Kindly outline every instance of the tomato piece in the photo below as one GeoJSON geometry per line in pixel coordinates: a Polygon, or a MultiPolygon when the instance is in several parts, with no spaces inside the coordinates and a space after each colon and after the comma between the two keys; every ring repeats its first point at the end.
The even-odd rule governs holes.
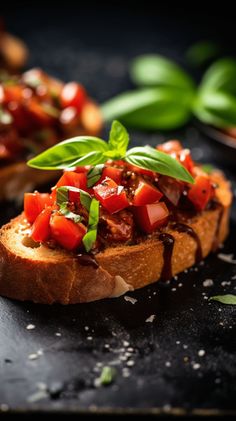
{"type": "Polygon", "coordinates": [[[32,98],[28,100],[26,105],[28,114],[33,120],[34,124],[38,126],[39,127],[52,126],[55,122],[57,118],[57,115],[53,113],[55,112],[56,114],[57,110],[49,104],[45,103],[40,103],[37,99],[33,98],[32,98]]]}
{"type": "Polygon", "coordinates": [[[23,104],[15,101],[10,101],[8,104],[8,110],[11,115],[12,115],[14,127],[21,133],[23,133],[27,134],[32,130],[33,126],[29,118],[27,111],[23,104]]]}
{"type": "Polygon", "coordinates": [[[150,170],[138,167],[134,165],[128,164],[127,167],[128,170],[136,173],[149,176],[150,178],[154,178],[156,177],[156,173],[150,170]]]}
{"type": "Polygon", "coordinates": [[[175,206],[178,206],[178,204],[184,189],[184,184],[176,180],[171,177],[165,176],[160,176],[159,180],[158,181],[158,186],[161,191],[164,195],[169,201],[169,202],[175,206]]]}
{"type": "Polygon", "coordinates": [[[79,116],[76,108],[71,106],[66,108],[61,111],[59,120],[62,128],[65,133],[68,134],[73,133],[80,123],[80,118],[79,116]]]}
{"type": "Polygon", "coordinates": [[[3,87],[3,101],[8,104],[8,103],[12,101],[20,103],[23,97],[23,90],[24,90],[23,86],[17,85],[8,85],[3,87]]]}
{"type": "Polygon", "coordinates": [[[207,204],[211,198],[212,196],[212,185],[210,180],[208,176],[203,175],[199,175],[195,177],[195,182],[192,186],[191,184],[188,193],[188,198],[194,205],[196,209],[200,211],[204,210],[207,204]]]}
{"type": "Polygon", "coordinates": [[[194,165],[194,163],[191,156],[190,151],[187,149],[183,149],[179,154],[179,160],[182,165],[192,174],[194,165]]]}
{"type": "Polygon", "coordinates": [[[167,224],[169,212],[167,207],[163,201],[159,203],[149,204],[144,206],[136,207],[134,209],[134,213],[136,221],[141,230],[147,233],[152,233],[156,229],[167,224]]]}
{"type": "Polygon", "coordinates": [[[42,193],[37,192],[33,193],[25,193],[24,198],[24,209],[25,215],[28,221],[28,222],[33,223],[37,217],[42,211],[45,207],[46,206],[48,206],[52,204],[52,200],[51,196],[47,193],[42,193]]]}
{"type": "Polygon", "coordinates": [[[163,143],[164,144],[157,145],[156,149],[157,149],[164,152],[168,153],[177,152],[181,152],[181,151],[183,148],[181,144],[178,140],[172,140],[168,141],[163,143]]]}
{"type": "Polygon", "coordinates": [[[34,241],[39,242],[43,242],[47,241],[50,237],[50,220],[52,212],[51,208],[47,207],[37,216],[32,226],[31,233],[31,237],[34,241]]]}
{"type": "MultiPolygon", "coordinates": [[[[87,178],[86,173],[83,172],[79,173],[72,171],[65,171],[61,178],[59,180],[56,185],[56,187],[66,186],[70,186],[82,189],[83,190],[87,190],[87,178]]],[[[69,200],[72,202],[80,202],[80,193],[78,192],[69,192],[69,200]]]]}
{"type": "Polygon", "coordinates": [[[100,177],[99,183],[100,183],[107,177],[111,179],[117,183],[119,185],[121,184],[123,169],[118,168],[109,166],[110,167],[105,167],[102,172],[101,179],[100,177]]]}
{"type": "Polygon", "coordinates": [[[50,223],[51,233],[52,237],[56,240],[58,244],[68,250],[75,250],[80,244],[87,230],[85,226],[81,223],[76,224],[72,221],[61,215],[55,215],[51,218],[50,223]]]}
{"type": "Polygon", "coordinates": [[[71,106],[76,108],[77,112],[79,112],[80,113],[86,101],[87,97],[86,91],[85,90],[82,85],[79,84],[75,82],[70,82],[66,84],[63,86],[60,96],[60,101],[62,108],[70,107],[71,106]]]}
{"type": "Polygon", "coordinates": [[[107,177],[102,183],[96,186],[92,187],[96,198],[101,204],[109,213],[115,213],[129,206],[129,203],[123,186],[120,186],[111,179],[107,177]]]}
{"type": "Polygon", "coordinates": [[[137,187],[134,194],[133,203],[134,206],[142,206],[144,205],[153,203],[158,202],[163,195],[156,187],[142,179],[140,179],[137,187]]]}

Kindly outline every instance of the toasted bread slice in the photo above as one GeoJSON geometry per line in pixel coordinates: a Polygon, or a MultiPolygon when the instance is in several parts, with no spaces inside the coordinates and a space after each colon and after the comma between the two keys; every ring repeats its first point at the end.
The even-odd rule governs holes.
{"type": "MultiPolygon", "coordinates": [[[[29,227],[23,212],[0,230],[0,295],[20,300],[29,300],[40,303],[50,304],[56,302],[64,304],[87,302],[109,297],[118,296],[130,290],[136,289],[152,283],[160,279],[163,272],[164,260],[164,242],[153,236],[136,245],[127,246],[109,247],[96,255],[97,268],[92,265],[83,266],[74,254],[60,249],[51,249],[33,242],[29,236],[29,227]]],[[[229,184],[220,172],[215,172],[212,176],[213,180],[218,183],[217,194],[220,205],[210,210],[206,210],[198,214],[187,221],[188,226],[192,228],[199,238],[203,257],[207,256],[216,245],[223,242],[228,234],[229,214],[232,197],[229,184]]],[[[173,249],[169,262],[172,276],[194,265],[195,261],[197,244],[194,238],[185,232],[178,232],[169,225],[162,232],[172,236],[174,240],[173,249]]]]}

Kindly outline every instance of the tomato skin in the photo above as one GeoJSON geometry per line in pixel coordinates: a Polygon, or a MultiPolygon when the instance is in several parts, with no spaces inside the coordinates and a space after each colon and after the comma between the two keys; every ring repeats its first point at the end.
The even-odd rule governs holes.
{"type": "Polygon", "coordinates": [[[184,189],[184,184],[168,176],[160,176],[159,180],[158,181],[158,186],[161,191],[171,204],[175,206],[178,206],[178,204],[184,189]]]}
{"type": "Polygon", "coordinates": [[[119,186],[121,183],[123,170],[119,168],[108,166],[110,167],[105,167],[102,172],[101,179],[100,177],[99,183],[100,183],[107,177],[111,179],[117,183],[119,186]]]}
{"type": "Polygon", "coordinates": [[[59,245],[66,249],[71,251],[76,249],[81,243],[82,239],[87,231],[85,226],[81,223],[76,224],[72,221],[61,215],[55,215],[51,217],[50,224],[51,234],[53,239],[56,240],[59,245]]]}
{"type": "Polygon", "coordinates": [[[43,242],[47,241],[50,237],[50,220],[52,212],[51,208],[47,207],[38,215],[33,224],[31,230],[31,237],[34,241],[39,242],[43,242]]]}
{"type": "Polygon", "coordinates": [[[179,160],[182,165],[191,173],[189,174],[193,174],[194,163],[191,157],[190,151],[187,149],[183,149],[179,154],[179,160]]]}
{"type": "Polygon", "coordinates": [[[129,206],[129,203],[123,186],[119,186],[111,179],[107,177],[102,183],[96,186],[92,187],[96,198],[107,211],[112,214],[117,212],[129,206]]]}
{"type": "Polygon", "coordinates": [[[195,179],[195,183],[191,185],[190,186],[187,197],[194,205],[197,210],[200,211],[204,210],[207,204],[211,198],[212,196],[212,185],[210,180],[208,176],[202,175],[197,175],[195,179]]]}
{"type": "Polygon", "coordinates": [[[136,206],[141,206],[153,203],[158,202],[163,195],[158,189],[149,183],[142,179],[140,179],[138,185],[137,189],[135,191],[133,201],[133,205],[136,206]]]}
{"type": "Polygon", "coordinates": [[[24,196],[24,210],[26,218],[28,222],[33,223],[37,217],[42,211],[45,207],[46,206],[50,206],[52,203],[52,199],[50,195],[46,193],[40,193],[36,192],[34,193],[25,193],[24,196]]]}
{"type": "MultiPolygon", "coordinates": [[[[85,172],[78,173],[73,171],[65,171],[64,173],[59,180],[56,185],[56,187],[69,186],[79,188],[83,190],[87,190],[87,177],[85,172]]],[[[72,202],[80,203],[80,193],[76,192],[69,192],[69,200],[72,202]]],[[[53,192],[54,198],[56,194],[56,192],[55,191],[55,195],[53,192]]]]}
{"type": "Polygon", "coordinates": [[[153,232],[156,229],[162,226],[166,225],[167,221],[168,223],[168,218],[169,212],[164,202],[160,202],[160,203],[149,204],[147,205],[134,208],[134,213],[136,221],[139,226],[141,230],[148,234],[153,232]]]}
{"type": "Polygon", "coordinates": [[[79,84],[75,82],[70,82],[66,84],[63,86],[60,96],[60,101],[62,108],[70,107],[75,107],[78,113],[80,113],[86,101],[87,97],[87,95],[85,89],[79,84]]]}

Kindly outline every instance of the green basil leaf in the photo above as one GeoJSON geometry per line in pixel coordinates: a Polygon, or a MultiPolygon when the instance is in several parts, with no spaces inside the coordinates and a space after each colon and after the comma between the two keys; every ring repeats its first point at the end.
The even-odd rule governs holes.
{"type": "Polygon", "coordinates": [[[193,110],[196,116],[203,122],[220,128],[227,127],[232,127],[236,126],[236,98],[226,93],[221,92],[209,91],[204,91],[197,97],[194,105],[193,110]]]}
{"type": "Polygon", "coordinates": [[[101,177],[101,176],[104,166],[105,165],[101,164],[93,167],[88,171],[87,176],[87,187],[89,188],[93,186],[101,177]]]}
{"type": "Polygon", "coordinates": [[[62,186],[57,188],[56,201],[59,206],[63,203],[68,202],[69,202],[69,192],[76,192],[80,193],[80,200],[82,205],[89,211],[92,198],[91,197],[87,192],[81,189],[75,187],[69,186],[62,186]]]}
{"type": "Polygon", "coordinates": [[[80,222],[82,219],[83,218],[79,215],[74,213],[75,212],[70,211],[68,207],[68,203],[67,202],[63,202],[60,206],[59,213],[64,216],[68,219],[69,219],[76,223],[80,222]]]}
{"type": "Polygon", "coordinates": [[[106,155],[107,156],[115,158],[121,158],[125,155],[129,142],[129,135],[127,131],[123,125],[118,121],[114,120],[111,127],[108,144],[109,148],[109,151],[105,153],[106,155]]]}
{"type": "Polygon", "coordinates": [[[200,41],[190,46],[186,53],[186,57],[189,63],[195,67],[199,66],[199,67],[205,64],[210,60],[215,58],[219,55],[220,51],[220,49],[219,45],[212,41],[200,41]]]}
{"type": "Polygon", "coordinates": [[[204,75],[200,85],[200,90],[203,91],[209,90],[214,91],[223,91],[228,93],[234,95],[236,94],[236,60],[232,58],[224,58],[219,60],[218,60],[211,65],[204,75]]]}
{"type": "Polygon", "coordinates": [[[106,386],[112,383],[114,380],[117,374],[116,368],[108,366],[104,366],[102,370],[101,374],[99,378],[99,383],[102,385],[106,386]]]}
{"type": "Polygon", "coordinates": [[[93,198],[91,201],[89,213],[88,229],[87,232],[83,238],[83,243],[85,248],[87,252],[89,252],[93,246],[96,240],[97,236],[97,227],[99,220],[99,201],[93,198]]]}
{"type": "Polygon", "coordinates": [[[169,155],[163,152],[157,150],[148,146],[144,147],[136,147],[129,150],[124,158],[126,162],[137,166],[143,168],[148,169],[152,171],[175,178],[189,183],[194,183],[194,179],[186,169],[177,160],[173,158],[169,155]]]}
{"type": "Polygon", "coordinates": [[[160,87],[126,92],[106,102],[101,108],[103,116],[105,121],[110,121],[117,117],[127,126],[141,129],[154,130],[158,129],[163,130],[168,130],[177,128],[183,125],[187,122],[191,115],[192,93],[186,92],[181,92],[179,89],[167,87],[160,87]]]}
{"type": "Polygon", "coordinates": [[[154,55],[146,55],[140,56],[133,60],[130,67],[130,75],[133,82],[138,85],[143,87],[147,86],[166,86],[175,87],[183,89],[194,89],[194,83],[191,77],[179,66],[173,61],[162,56],[152,54],[154,55]]]}
{"type": "Polygon", "coordinates": [[[225,295],[221,295],[210,297],[209,300],[212,300],[217,301],[223,304],[230,305],[236,305],[236,295],[231,294],[227,294],[225,295]]]}
{"type": "Polygon", "coordinates": [[[49,170],[60,169],[64,169],[78,165],[85,165],[89,164],[94,165],[104,162],[103,153],[108,150],[108,146],[106,142],[101,139],[95,137],[89,136],[79,136],[63,141],[43,152],[29,161],[28,160],[28,165],[34,168],[49,170]]]}

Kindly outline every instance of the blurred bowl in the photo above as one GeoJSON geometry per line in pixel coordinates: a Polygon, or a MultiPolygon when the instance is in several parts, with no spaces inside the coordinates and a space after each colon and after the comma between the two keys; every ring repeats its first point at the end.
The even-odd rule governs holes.
{"type": "Polygon", "coordinates": [[[222,166],[229,167],[236,172],[236,138],[226,134],[220,130],[214,127],[201,123],[197,120],[196,124],[199,130],[204,134],[207,141],[213,150],[212,160],[219,162],[222,166]]]}

